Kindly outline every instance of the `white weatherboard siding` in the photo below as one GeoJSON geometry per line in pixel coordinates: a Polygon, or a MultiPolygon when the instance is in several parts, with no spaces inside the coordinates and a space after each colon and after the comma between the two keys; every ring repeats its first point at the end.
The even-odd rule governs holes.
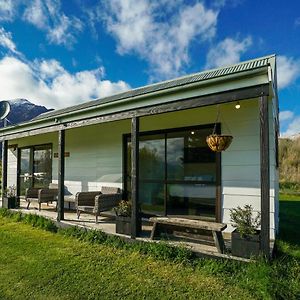
{"type": "Polygon", "coordinates": [[[8,187],[12,186],[16,186],[17,178],[17,159],[16,150],[12,148],[8,149],[8,155],[7,174],[7,185],[8,187]]]}
{"type": "MultiPolygon", "coordinates": [[[[260,165],[259,112],[258,99],[240,101],[242,107],[236,111],[234,102],[220,105],[220,120],[222,133],[231,133],[234,138],[231,145],[222,155],[222,206],[222,222],[230,223],[229,208],[251,204],[256,211],[260,211],[260,165]]],[[[67,130],[65,151],[70,153],[70,157],[66,157],[65,184],[71,194],[81,191],[88,191],[99,190],[101,186],[106,185],[122,187],[122,165],[123,153],[122,138],[124,133],[130,133],[130,120],[120,121],[67,130]]],[[[205,124],[211,124],[215,122],[217,113],[217,106],[210,106],[204,108],[200,108],[164,114],[144,117],[140,119],[140,131],[156,130],[205,124]]],[[[274,133],[273,126],[270,124],[270,143],[271,179],[270,202],[271,236],[273,239],[276,221],[275,213],[278,189],[276,185],[275,156],[274,133]]],[[[12,141],[11,144],[16,143],[20,146],[48,143],[53,143],[53,152],[57,152],[57,133],[53,133],[12,141]]],[[[53,181],[57,183],[57,158],[53,158],[53,181]]],[[[13,170],[8,175],[13,179],[13,170]]],[[[270,123],[273,119],[272,113],[270,114],[270,123]]],[[[232,231],[231,226],[226,231],[232,231]]],[[[10,165],[14,164],[12,159],[10,165]]]]}
{"type": "MultiPolygon", "coordinates": [[[[127,120],[82,128],[71,129],[66,132],[66,152],[70,152],[70,157],[66,157],[65,174],[65,184],[70,192],[74,194],[79,191],[96,191],[101,189],[101,186],[109,185],[110,186],[122,187],[122,164],[123,154],[122,137],[123,133],[130,132],[130,126],[131,122],[127,120]]],[[[57,176],[53,176],[53,180],[57,180],[57,176]]]]}
{"type": "MultiPolygon", "coordinates": [[[[260,211],[260,133],[259,110],[258,99],[240,101],[241,107],[239,110],[235,110],[235,102],[220,105],[220,120],[222,133],[226,134],[230,133],[234,137],[231,145],[226,151],[222,152],[221,166],[222,174],[222,197],[221,201],[222,213],[222,222],[228,223],[229,225],[226,231],[229,232],[234,229],[230,226],[230,213],[229,209],[247,204],[251,204],[256,212],[260,211]]],[[[200,108],[160,115],[146,117],[142,119],[140,127],[142,131],[179,127],[212,123],[216,121],[217,109],[216,105],[204,108],[200,108]]],[[[275,207],[275,194],[274,187],[276,180],[276,175],[273,167],[275,164],[275,145],[271,141],[274,141],[274,132],[270,124],[270,161],[271,166],[270,175],[270,232],[271,238],[275,238],[275,227],[274,217],[275,207]]],[[[273,117],[270,113],[269,120],[271,124],[273,121],[273,117]]]]}
{"type": "MultiPolygon", "coordinates": [[[[82,128],[71,129],[66,131],[66,140],[65,151],[70,153],[70,156],[65,158],[65,185],[67,189],[67,193],[75,195],[79,191],[96,191],[100,190],[102,186],[111,186],[122,187],[122,137],[123,133],[130,133],[130,120],[121,121],[82,128]]],[[[54,158],[53,154],[58,151],[58,137],[57,133],[46,134],[30,137],[12,141],[11,144],[16,144],[20,147],[49,143],[52,143],[52,181],[57,184],[58,174],[58,158],[54,158]]],[[[9,184],[16,184],[16,155],[9,159],[9,167],[11,170],[8,175],[9,184]]]]}
{"type": "Polygon", "coordinates": [[[275,143],[276,137],[276,121],[278,108],[274,99],[273,101],[269,101],[269,116],[270,124],[269,122],[270,138],[270,175],[270,195],[274,197],[270,197],[271,204],[274,208],[273,213],[271,216],[271,224],[274,224],[275,232],[278,232],[279,224],[279,169],[276,165],[276,154],[277,156],[275,143]]]}

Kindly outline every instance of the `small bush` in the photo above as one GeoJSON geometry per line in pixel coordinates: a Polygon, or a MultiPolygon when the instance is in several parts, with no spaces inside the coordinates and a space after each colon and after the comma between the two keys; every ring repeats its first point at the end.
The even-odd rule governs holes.
{"type": "Polygon", "coordinates": [[[248,235],[252,235],[256,233],[257,227],[260,225],[261,219],[260,211],[255,218],[253,215],[253,207],[250,205],[245,205],[243,209],[239,206],[236,208],[230,209],[230,219],[232,223],[233,221],[233,226],[236,227],[241,236],[244,237],[248,235]]]}

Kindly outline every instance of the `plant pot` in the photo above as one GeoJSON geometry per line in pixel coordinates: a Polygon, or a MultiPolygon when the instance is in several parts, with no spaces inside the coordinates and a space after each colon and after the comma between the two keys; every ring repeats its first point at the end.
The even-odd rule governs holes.
{"type": "Polygon", "coordinates": [[[250,258],[252,256],[258,256],[260,253],[260,233],[258,230],[256,234],[252,235],[248,235],[245,237],[241,237],[240,233],[236,230],[234,230],[231,234],[231,245],[232,255],[235,256],[246,258],[250,258]]]}
{"type": "Polygon", "coordinates": [[[234,138],[230,135],[221,135],[213,134],[208,136],[207,136],[206,140],[207,144],[212,151],[216,152],[220,152],[226,150],[230,145],[233,139],[234,138]]]}
{"type": "Polygon", "coordinates": [[[131,218],[129,217],[120,216],[116,216],[116,233],[128,235],[131,235],[131,218]]]}
{"type": "Polygon", "coordinates": [[[3,197],[2,202],[2,207],[5,208],[9,209],[13,209],[18,207],[18,202],[16,197],[3,197]]]}

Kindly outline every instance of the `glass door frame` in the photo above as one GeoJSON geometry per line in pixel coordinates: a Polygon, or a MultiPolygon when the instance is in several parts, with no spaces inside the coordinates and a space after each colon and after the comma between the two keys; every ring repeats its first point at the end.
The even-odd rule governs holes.
{"type": "Polygon", "coordinates": [[[21,166],[21,151],[25,149],[29,149],[30,153],[29,166],[30,172],[29,177],[31,178],[30,187],[34,187],[34,151],[37,150],[42,150],[44,146],[46,150],[47,149],[51,149],[51,172],[50,177],[52,181],[52,169],[53,149],[53,144],[51,143],[47,143],[43,144],[33,145],[28,146],[20,147],[17,148],[17,195],[20,196],[21,190],[21,182],[20,178],[21,166]]]}
{"type": "MultiPolygon", "coordinates": [[[[221,222],[221,153],[216,151],[216,178],[215,182],[216,190],[215,222],[221,222]]],[[[171,128],[162,129],[158,130],[146,131],[139,132],[139,136],[146,136],[164,134],[166,137],[168,133],[183,131],[189,131],[205,129],[209,128],[213,128],[214,124],[206,124],[202,125],[199,125],[183,127],[171,128]]],[[[128,172],[127,167],[127,160],[128,154],[127,143],[130,139],[132,134],[128,133],[123,135],[123,157],[122,162],[123,176],[122,174],[123,180],[123,184],[124,198],[128,200],[128,192],[127,188],[128,184],[127,179],[128,172]]],[[[165,187],[164,194],[165,192],[164,207],[164,215],[167,216],[167,185],[170,180],[167,180],[167,165],[165,168],[165,176],[164,183],[165,187]]],[[[216,133],[221,134],[221,124],[217,122],[216,127],[216,133]]],[[[165,164],[167,164],[167,160],[165,158],[165,164]]],[[[165,150],[165,156],[168,154],[165,150]]],[[[167,146],[165,142],[165,149],[167,146]]]]}

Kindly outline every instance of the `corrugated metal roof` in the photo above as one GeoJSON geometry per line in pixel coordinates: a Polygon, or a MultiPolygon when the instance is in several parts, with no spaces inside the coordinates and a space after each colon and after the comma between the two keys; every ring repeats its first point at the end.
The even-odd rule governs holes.
{"type": "Polygon", "coordinates": [[[155,92],[172,88],[186,85],[211,79],[219,77],[226,76],[267,66],[270,64],[270,59],[276,55],[271,55],[243,62],[233,65],[210,70],[201,72],[171,80],[161,82],[134,89],[107,97],[83,103],[78,105],[72,106],[62,109],[56,110],[46,113],[42,114],[33,120],[36,120],[59,116],[66,113],[75,112],[83,109],[95,107],[105,103],[108,103],[120,100],[133,98],[137,96],[148,94],[155,92]]]}

